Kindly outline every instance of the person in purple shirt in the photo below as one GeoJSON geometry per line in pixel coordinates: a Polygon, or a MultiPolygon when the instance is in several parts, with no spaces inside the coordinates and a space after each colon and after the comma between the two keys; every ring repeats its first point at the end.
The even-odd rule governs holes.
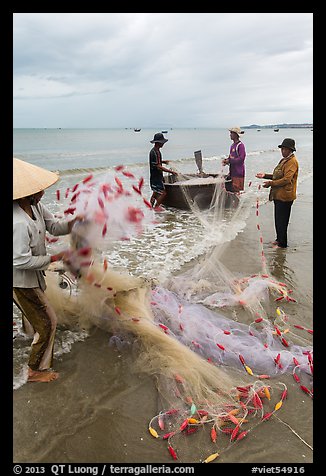
{"type": "Polygon", "coordinates": [[[230,133],[230,137],[233,142],[230,147],[230,152],[227,158],[222,160],[222,165],[229,165],[229,174],[231,181],[231,183],[226,182],[226,188],[228,191],[237,192],[244,190],[245,165],[244,162],[246,157],[246,153],[244,144],[240,140],[239,136],[245,132],[238,127],[234,127],[229,129],[230,133]]]}

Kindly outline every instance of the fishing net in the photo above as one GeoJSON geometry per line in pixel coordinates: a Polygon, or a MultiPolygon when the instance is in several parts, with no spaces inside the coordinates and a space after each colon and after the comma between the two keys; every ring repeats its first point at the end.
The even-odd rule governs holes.
{"type": "MultiPolygon", "coordinates": [[[[279,306],[279,300],[294,301],[287,286],[272,277],[267,269],[261,240],[262,271],[247,277],[235,276],[220,261],[221,247],[212,247],[196,266],[160,284],[112,268],[103,254],[114,240],[124,240],[141,233],[148,226],[156,226],[153,211],[142,195],[142,179],[138,180],[121,166],[111,184],[106,177],[89,176],[65,194],[64,214],[84,214],[85,220],[75,225],[72,232],[69,252],[63,268],[47,273],[47,294],[56,311],[61,323],[88,328],[95,325],[110,333],[110,344],[122,348],[125,342],[133,341],[135,356],[134,369],[156,377],[160,406],[157,413],[148,421],[148,428],[151,436],[161,441],[173,460],[188,462],[210,462],[247,436],[257,425],[270,419],[282,406],[287,396],[287,387],[278,377],[290,372],[303,391],[312,397],[313,352],[309,340],[296,334],[296,330],[313,332],[293,323],[279,306]],[[241,322],[221,312],[241,308],[241,322]],[[267,314],[265,304],[275,303],[274,316],[267,314]],[[120,179],[123,174],[124,184],[120,179]]],[[[224,226],[223,181],[219,180],[213,202],[207,211],[201,211],[190,197],[191,212],[202,224],[211,230],[219,226],[224,226]]],[[[235,209],[231,212],[236,216],[240,210],[235,209]]]]}

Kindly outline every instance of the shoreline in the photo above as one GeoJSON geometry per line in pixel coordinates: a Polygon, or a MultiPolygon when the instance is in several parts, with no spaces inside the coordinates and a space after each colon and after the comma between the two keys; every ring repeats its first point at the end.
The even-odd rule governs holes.
{"type": "MultiPolygon", "coordinates": [[[[13,462],[18,463],[29,462],[50,463],[143,462],[172,463],[165,446],[148,435],[148,421],[157,411],[157,392],[154,378],[143,375],[135,375],[130,372],[131,353],[118,351],[108,345],[109,335],[98,329],[93,329],[86,341],[73,343],[72,350],[55,361],[55,368],[60,374],[59,379],[48,384],[38,383],[28,383],[13,392],[14,419],[13,424],[13,462]]],[[[260,207],[259,219],[261,223],[266,259],[272,275],[292,285],[297,303],[286,303],[286,310],[300,323],[312,328],[312,237],[307,210],[312,208],[312,199],[299,193],[292,210],[289,228],[289,246],[287,250],[273,249],[268,243],[274,239],[273,204],[268,202],[260,207]],[[301,223],[303,213],[306,218],[304,228],[301,223]]],[[[245,446],[235,445],[232,451],[222,455],[221,462],[308,463],[313,461],[311,451],[292,433],[279,422],[272,420],[269,424],[259,425],[245,446]],[[266,432],[276,436],[273,445],[268,445],[266,455],[266,432]],[[277,438],[281,430],[283,438],[277,438]]],[[[228,244],[221,259],[232,272],[246,275],[260,271],[259,237],[256,226],[256,217],[253,209],[242,232],[228,244]]],[[[290,394],[289,400],[279,417],[293,427],[308,443],[312,445],[312,401],[297,387],[290,374],[286,379],[290,394]]],[[[300,184],[300,188],[312,193],[311,178],[300,184]]]]}

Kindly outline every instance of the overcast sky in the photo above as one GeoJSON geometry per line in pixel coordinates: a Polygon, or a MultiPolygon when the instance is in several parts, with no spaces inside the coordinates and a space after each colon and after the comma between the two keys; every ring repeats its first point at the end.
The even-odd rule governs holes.
{"type": "Polygon", "coordinates": [[[232,125],[291,123],[312,122],[313,87],[312,83],[313,13],[15,13],[13,20],[14,70],[14,127],[60,127],[65,128],[96,127],[228,127],[232,125]]]}

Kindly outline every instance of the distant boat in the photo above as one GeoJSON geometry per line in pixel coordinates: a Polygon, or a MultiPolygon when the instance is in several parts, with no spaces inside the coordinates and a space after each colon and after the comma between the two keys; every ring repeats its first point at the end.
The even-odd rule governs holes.
{"type": "Polygon", "coordinates": [[[134,132],[139,132],[142,130],[139,128],[134,128],[134,132]]]}
{"type": "Polygon", "coordinates": [[[277,129],[274,129],[274,132],[279,132],[279,128],[275,128],[277,129]]]}
{"type": "Polygon", "coordinates": [[[262,129],[257,129],[257,132],[260,132],[261,130],[262,129]]]}
{"type": "Polygon", "coordinates": [[[165,130],[160,131],[164,134],[169,133],[167,132],[169,131],[165,130]]]}

